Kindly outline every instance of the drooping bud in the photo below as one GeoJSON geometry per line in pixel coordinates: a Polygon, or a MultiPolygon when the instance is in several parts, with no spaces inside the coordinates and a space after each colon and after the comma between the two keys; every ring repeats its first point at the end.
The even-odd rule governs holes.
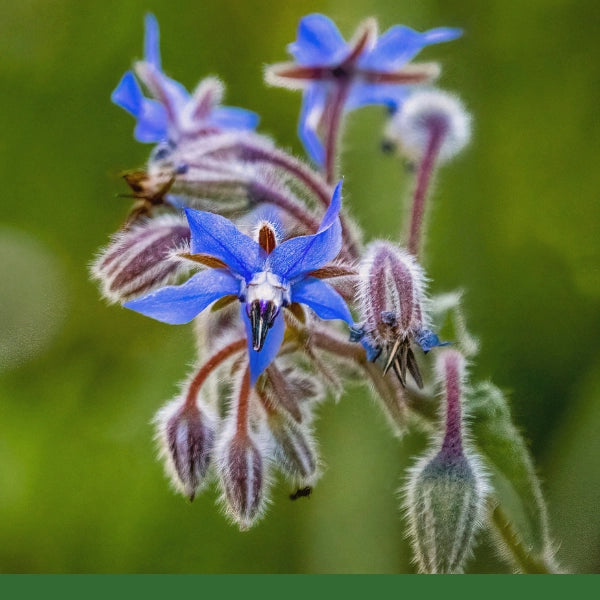
{"type": "Polygon", "coordinates": [[[409,97],[390,121],[386,129],[385,136],[385,143],[398,146],[401,151],[411,159],[420,160],[428,150],[431,143],[432,137],[437,137],[437,158],[443,162],[448,161],[461,151],[469,142],[471,135],[471,118],[458,98],[448,93],[436,90],[415,93],[409,97]]]}
{"type": "Polygon", "coordinates": [[[382,353],[385,362],[384,372],[392,368],[404,386],[408,370],[418,386],[422,387],[423,383],[417,363],[411,347],[412,340],[420,345],[424,351],[428,351],[435,345],[441,345],[437,336],[427,329],[425,286],[425,277],[422,269],[413,256],[404,250],[386,241],[375,241],[368,246],[359,269],[359,279],[358,302],[362,326],[352,330],[352,339],[356,341],[360,340],[367,351],[367,358],[374,362],[382,353]]]}
{"type": "Polygon", "coordinates": [[[188,267],[184,262],[172,259],[174,252],[188,244],[190,237],[189,227],[185,219],[177,216],[163,215],[134,226],[130,229],[117,233],[91,266],[92,277],[100,282],[103,295],[111,302],[122,302],[149,291],[154,288],[170,283],[180,274],[187,271],[188,267]]]}
{"type": "Polygon", "coordinates": [[[216,465],[222,492],[221,500],[229,517],[243,530],[248,530],[263,513],[266,502],[266,491],[268,487],[268,473],[263,456],[265,455],[263,439],[258,436],[250,425],[251,413],[254,411],[250,401],[257,400],[253,397],[250,380],[250,371],[248,366],[243,372],[236,389],[233,390],[231,409],[217,446],[216,455],[216,465]]]}
{"type": "Polygon", "coordinates": [[[161,446],[161,453],[166,461],[166,469],[176,487],[192,501],[205,484],[207,473],[210,465],[215,436],[214,420],[206,410],[201,410],[198,406],[183,402],[178,398],[165,406],[156,416],[155,421],[157,425],[157,437],[161,446]]]}
{"type": "MultiPolygon", "coordinates": [[[[308,426],[301,424],[301,414],[298,407],[298,417],[294,412],[290,413],[286,405],[289,401],[278,396],[277,392],[284,392],[277,383],[271,388],[270,393],[259,389],[258,394],[266,414],[266,424],[272,439],[272,458],[274,463],[285,473],[292,477],[295,483],[304,485],[308,483],[312,484],[317,475],[318,457],[314,441],[308,426]]],[[[276,379],[282,375],[271,365],[267,370],[268,380],[276,379]],[[275,371],[276,376],[272,377],[275,371]]]]}
{"type": "Polygon", "coordinates": [[[304,484],[313,482],[317,475],[318,459],[314,441],[308,429],[277,413],[272,413],[268,418],[268,426],[274,441],[274,459],[276,464],[286,473],[296,480],[304,484]]]}
{"type": "Polygon", "coordinates": [[[477,457],[471,450],[465,449],[465,425],[462,418],[461,401],[464,360],[461,354],[454,350],[448,350],[439,356],[438,369],[444,382],[445,412],[445,424],[442,442],[434,443],[434,451],[421,458],[412,469],[405,490],[405,506],[415,558],[420,571],[428,573],[457,573],[463,571],[464,565],[471,552],[476,532],[481,526],[488,487],[485,475],[477,457]]]}
{"type": "Polygon", "coordinates": [[[226,431],[217,451],[217,463],[223,495],[222,499],[227,513],[238,525],[241,530],[248,530],[261,515],[265,506],[265,481],[266,475],[263,457],[259,444],[250,434],[236,431],[233,435],[226,431]]]}

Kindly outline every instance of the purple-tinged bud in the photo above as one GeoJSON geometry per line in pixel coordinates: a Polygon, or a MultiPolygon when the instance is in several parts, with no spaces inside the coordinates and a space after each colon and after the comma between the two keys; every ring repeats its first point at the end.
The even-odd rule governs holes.
{"type": "Polygon", "coordinates": [[[130,229],[117,233],[106,248],[102,251],[91,266],[91,276],[100,282],[103,295],[111,302],[122,302],[147,292],[152,289],[172,282],[179,275],[188,270],[186,263],[172,258],[173,254],[187,246],[190,238],[189,226],[184,218],[171,215],[163,215],[134,226],[130,229]]]}
{"type": "Polygon", "coordinates": [[[259,442],[248,433],[235,430],[231,436],[231,427],[227,427],[219,444],[217,452],[217,464],[222,492],[222,499],[227,515],[243,530],[249,529],[262,514],[266,504],[265,494],[266,484],[266,474],[262,451],[259,446],[259,442]]]}
{"type": "Polygon", "coordinates": [[[276,465],[293,478],[297,482],[304,484],[313,484],[318,475],[318,456],[313,438],[308,429],[286,418],[280,414],[273,413],[269,416],[267,424],[272,435],[274,443],[273,456],[276,465]]]}
{"type": "MultiPolygon", "coordinates": [[[[280,401],[273,402],[265,392],[259,391],[258,394],[266,413],[266,424],[273,442],[271,453],[273,462],[285,473],[292,477],[296,483],[304,485],[308,484],[312,485],[317,476],[318,457],[313,438],[309,428],[300,424],[300,419],[294,420],[280,409],[284,404],[280,401]]],[[[271,375],[273,365],[266,371],[271,375]]]]}
{"type": "Polygon", "coordinates": [[[424,327],[425,276],[422,269],[414,257],[400,247],[385,241],[375,241],[368,245],[359,268],[359,280],[358,301],[364,332],[380,345],[394,344],[397,338],[413,335],[424,327]]]}
{"type": "Polygon", "coordinates": [[[168,404],[160,410],[155,419],[157,426],[157,437],[161,446],[161,453],[166,460],[166,469],[176,487],[192,501],[205,484],[206,477],[211,461],[215,438],[215,432],[214,421],[207,410],[201,410],[198,406],[183,402],[178,398],[168,404]]]}
{"type": "Polygon", "coordinates": [[[360,328],[354,328],[351,333],[351,339],[362,343],[366,350],[368,360],[375,361],[382,354],[385,362],[384,372],[392,367],[402,385],[406,384],[407,370],[420,388],[423,383],[417,363],[411,347],[411,342],[419,343],[424,351],[429,351],[433,346],[443,345],[434,333],[427,329],[425,282],[425,276],[415,257],[403,249],[385,241],[375,241],[368,246],[359,268],[358,305],[362,324],[360,328]]]}
{"type": "Polygon", "coordinates": [[[441,444],[437,441],[432,452],[427,453],[411,470],[405,490],[405,506],[415,558],[420,571],[428,573],[462,573],[466,561],[471,553],[476,533],[482,524],[488,486],[484,471],[476,455],[470,450],[465,449],[465,425],[462,418],[461,401],[464,360],[461,354],[454,350],[447,350],[440,355],[437,366],[439,374],[443,380],[446,410],[444,432],[441,444]]]}
{"type": "Polygon", "coordinates": [[[262,514],[266,503],[266,492],[268,488],[268,474],[264,459],[266,437],[264,431],[260,437],[255,430],[262,429],[262,422],[254,417],[256,397],[254,396],[250,380],[250,370],[247,366],[242,372],[242,376],[232,393],[231,408],[217,445],[216,454],[216,467],[222,492],[220,499],[228,516],[243,530],[249,529],[262,514]]]}
{"type": "Polygon", "coordinates": [[[448,93],[436,90],[413,93],[391,120],[386,128],[385,137],[387,144],[398,145],[404,154],[414,160],[420,160],[427,152],[433,136],[438,138],[437,151],[438,160],[445,162],[451,159],[467,145],[471,136],[471,118],[458,98],[448,93]]]}

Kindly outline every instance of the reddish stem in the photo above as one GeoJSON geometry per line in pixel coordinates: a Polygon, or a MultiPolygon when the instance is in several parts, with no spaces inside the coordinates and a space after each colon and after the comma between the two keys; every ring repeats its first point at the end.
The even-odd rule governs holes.
{"type": "Polygon", "coordinates": [[[421,240],[425,207],[425,201],[428,188],[431,181],[436,159],[439,153],[440,148],[447,129],[437,124],[431,124],[430,129],[430,136],[418,170],[416,186],[413,198],[411,219],[408,245],[408,249],[414,256],[418,256],[421,240]]]}
{"type": "Polygon", "coordinates": [[[238,398],[236,420],[236,436],[247,436],[248,426],[249,400],[250,394],[250,371],[248,366],[245,371],[242,379],[238,398]]]}
{"type": "Polygon", "coordinates": [[[196,409],[196,399],[202,386],[212,371],[228,358],[234,354],[246,348],[247,343],[245,337],[229,344],[209,358],[207,362],[202,365],[190,383],[186,397],[185,404],[186,408],[191,409],[196,409]]]}
{"type": "Polygon", "coordinates": [[[446,422],[445,433],[442,445],[441,451],[445,456],[455,458],[462,455],[461,412],[461,380],[459,360],[459,356],[453,353],[448,352],[445,357],[444,365],[445,375],[446,415],[446,422]]]}
{"type": "Polygon", "coordinates": [[[349,84],[341,84],[336,86],[331,103],[326,111],[327,127],[325,138],[325,174],[327,183],[332,185],[337,181],[336,172],[336,152],[339,139],[339,132],[341,120],[343,116],[343,110],[350,88],[349,84]]]}

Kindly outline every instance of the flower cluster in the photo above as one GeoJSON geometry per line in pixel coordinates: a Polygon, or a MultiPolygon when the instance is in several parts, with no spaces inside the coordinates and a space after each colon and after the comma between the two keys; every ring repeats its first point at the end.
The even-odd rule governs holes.
{"type": "MultiPolygon", "coordinates": [[[[427,193],[437,164],[448,160],[468,143],[470,118],[458,99],[429,86],[441,71],[436,63],[410,63],[423,47],[459,38],[458,29],[438,28],[421,33],[399,25],[380,35],[372,18],[360,25],[352,41],[346,42],[331,19],[315,13],[300,20],[296,41],[288,47],[296,62],[267,67],[265,81],[303,91],[299,135],[313,166],[278,148],[272,140],[256,132],[259,117],[246,109],[222,106],[223,84],[213,77],[202,80],[192,94],[162,71],[157,21],[147,15],[144,60],[125,73],[112,95],[112,101],[136,117],[135,139],[154,144],[145,169],[124,175],[136,200],[123,226],[91,266],[105,297],[145,316],[173,325],[193,322],[198,342],[198,364],[175,397],[155,417],[166,469],[176,488],[191,499],[215,480],[225,512],[242,530],[251,527],[264,512],[275,468],[297,489],[292,499],[308,495],[320,474],[320,460],[312,429],[317,404],[329,394],[341,395],[348,373],[369,385],[397,433],[407,429],[415,412],[444,432],[413,470],[406,494],[409,527],[422,571],[460,571],[469,553],[489,488],[461,415],[464,347],[458,327],[453,349],[435,350],[450,343],[440,341],[426,274],[420,261],[427,193]],[[376,239],[363,246],[361,231],[342,207],[342,183],[337,173],[343,118],[348,112],[368,104],[381,104],[388,121],[382,134],[388,148],[396,148],[413,162],[415,178],[404,245],[376,239]],[[438,424],[430,409],[436,389],[435,370],[430,368],[431,352],[438,357],[438,372],[447,406],[445,424],[438,424]]],[[[457,314],[456,302],[446,314],[457,314]]]]}

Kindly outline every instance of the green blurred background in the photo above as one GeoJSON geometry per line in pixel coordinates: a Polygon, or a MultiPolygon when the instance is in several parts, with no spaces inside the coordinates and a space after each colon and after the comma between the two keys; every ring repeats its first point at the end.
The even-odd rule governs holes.
{"type": "MultiPolygon", "coordinates": [[[[143,165],[150,148],[132,140],[133,119],[109,102],[110,92],[133,59],[142,55],[143,13],[153,10],[161,25],[165,71],[191,87],[205,74],[219,74],[228,85],[227,102],[260,112],[262,130],[299,155],[295,131],[300,95],[265,87],[261,81],[262,65],[283,60],[300,16],[317,10],[333,17],[348,37],[364,16],[378,16],[382,30],[399,22],[421,30],[442,25],[463,27],[463,39],[428,49],[420,56],[443,63],[442,87],[459,93],[476,118],[471,148],[439,175],[425,261],[435,293],[463,287],[470,326],[483,345],[472,374],[510,390],[513,415],[530,444],[547,496],[552,529],[561,560],[571,571],[600,572],[600,360],[599,191],[600,10],[596,0],[462,1],[347,0],[278,2],[252,0],[145,1],[5,0],[0,4],[0,158],[2,201],[0,244],[0,572],[75,572],[244,573],[249,572],[374,573],[412,570],[396,492],[412,456],[423,448],[424,438],[415,434],[398,443],[364,390],[352,390],[338,405],[328,402],[320,411],[318,434],[326,471],[310,500],[288,501],[289,486],[277,483],[267,518],[249,532],[240,533],[219,514],[212,489],[190,504],[170,490],[155,455],[151,417],[175,392],[194,357],[191,329],[166,326],[103,303],[88,277],[87,264],[125,217],[128,202],[115,196],[125,190],[118,172],[143,165]]],[[[395,160],[378,152],[384,114],[378,107],[351,114],[344,139],[345,200],[371,236],[397,237],[407,181],[395,160]]],[[[484,537],[468,571],[506,572],[484,537]]]]}

